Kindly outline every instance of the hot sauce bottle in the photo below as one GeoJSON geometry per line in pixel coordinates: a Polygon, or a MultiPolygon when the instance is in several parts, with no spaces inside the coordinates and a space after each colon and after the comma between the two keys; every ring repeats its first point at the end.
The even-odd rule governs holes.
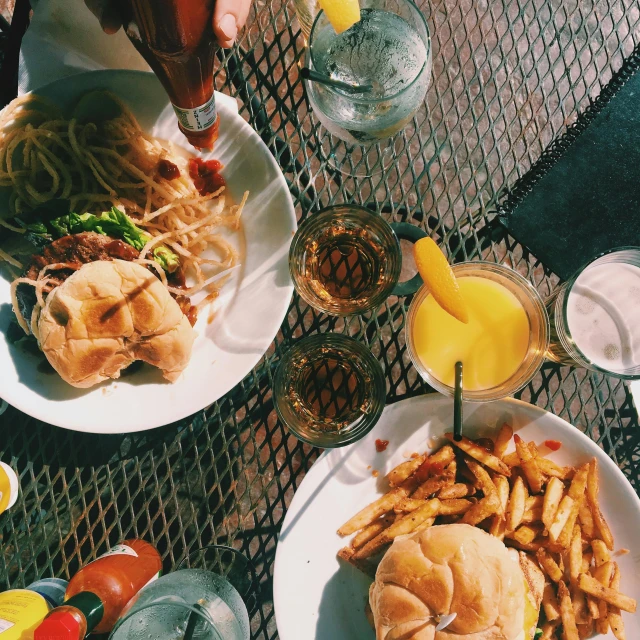
{"type": "Polygon", "coordinates": [[[180,129],[194,147],[201,149],[211,149],[218,136],[219,120],[215,103],[213,76],[215,53],[218,46],[212,29],[212,18],[215,0],[121,0],[124,26],[128,37],[153,70],[169,96],[178,119],[180,129]]]}
{"type": "Polygon", "coordinates": [[[91,632],[102,633],[110,632],[122,611],[131,599],[146,585],[159,577],[162,565],[160,554],[151,544],[141,540],[128,540],[116,546],[100,557],[82,568],[70,581],[66,591],[64,604],[52,610],[35,631],[34,640],[81,640],[91,632]]]}

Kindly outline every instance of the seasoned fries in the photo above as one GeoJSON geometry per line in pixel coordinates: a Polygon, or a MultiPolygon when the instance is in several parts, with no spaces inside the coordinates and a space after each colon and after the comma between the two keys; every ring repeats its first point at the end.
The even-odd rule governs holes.
{"type": "Polygon", "coordinates": [[[578,581],[578,585],[584,592],[593,596],[613,606],[630,613],[635,613],[637,605],[635,599],[629,597],[610,587],[606,587],[593,577],[586,574],[580,574],[578,581]]]}
{"type": "Polygon", "coordinates": [[[445,437],[451,441],[456,446],[473,458],[486,466],[490,469],[505,476],[511,476],[511,471],[507,465],[494,455],[490,453],[485,449],[474,442],[463,436],[460,441],[455,441],[452,433],[446,433],[445,437]]]}
{"type": "Polygon", "coordinates": [[[496,457],[500,459],[503,457],[513,436],[513,430],[511,426],[505,423],[502,426],[496,438],[494,445],[494,450],[493,452],[496,457]]]}
{"type": "Polygon", "coordinates": [[[486,439],[454,441],[452,434],[444,434],[451,443],[430,454],[415,455],[387,473],[388,492],[360,511],[337,531],[342,536],[354,534],[350,545],[340,550],[339,557],[370,575],[376,559],[398,537],[438,524],[459,522],[481,527],[510,546],[533,553],[547,577],[542,599],[541,640],[581,640],[611,630],[617,640],[627,640],[621,612],[636,612],[636,601],[620,592],[620,571],[613,559],[614,539],[600,509],[598,467],[595,459],[580,466],[561,466],[545,457],[539,445],[514,436],[510,425],[503,424],[493,444],[486,439]],[[507,453],[513,439],[515,451],[507,453]]]}

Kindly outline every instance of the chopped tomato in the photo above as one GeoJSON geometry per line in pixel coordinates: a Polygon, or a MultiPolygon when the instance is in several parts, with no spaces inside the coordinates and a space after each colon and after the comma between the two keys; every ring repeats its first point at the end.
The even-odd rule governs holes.
{"type": "Polygon", "coordinates": [[[555,451],[559,450],[561,448],[562,444],[561,442],[554,440],[544,440],[544,445],[550,449],[550,450],[555,451]]]}
{"type": "Polygon", "coordinates": [[[158,164],[158,174],[164,179],[168,180],[172,180],[181,176],[180,171],[177,165],[170,161],[166,159],[161,159],[158,164]]]}
{"type": "Polygon", "coordinates": [[[384,452],[387,448],[389,444],[389,440],[386,440],[376,439],[375,442],[376,451],[379,453],[384,452]]]}
{"type": "Polygon", "coordinates": [[[204,161],[199,158],[193,158],[189,160],[189,174],[193,181],[195,187],[202,196],[215,192],[226,184],[224,178],[219,172],[222,170],[223,166],[219,161],[215,160],[204,161]]]}

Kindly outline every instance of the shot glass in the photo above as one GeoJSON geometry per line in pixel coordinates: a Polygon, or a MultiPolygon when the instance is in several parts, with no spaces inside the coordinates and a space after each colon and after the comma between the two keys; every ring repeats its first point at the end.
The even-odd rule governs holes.
{"type": "Polygon", "coordinates": [[[378,307],[391,295],[405,296],[416,292],[423,282],[418,274],[403,284],[398,282],[402,264],[402,255],[398,237],[415,242],[426,235],[424,231],[409,223],[387,223],[382,217],[356,205],[342,205],[330,207],[310,216],[299,228],[290,246],[289,263],[291,277],[300,296],[310,305],[319,310],[332,315],[342,316],[365,313],[378,307]]]}
{"type": "Polygon", "coordinates": [[[547,355],[550,360],[563,364],[578,366],[618,378],[630,380],[640,379],[640,247],[620,247],[607,252],[594,259],[561,286],[546,302],[551,322],[551,341],[547,355]]]}
{"type": "Polygon", "coordinates": [[[376,424],[385,406],[386,394],[386,384],[382,368],[369,349],[354,339],[341,334],[330,333],[306,337],[299,341],[283,356],[275,376],[273,388],[274,403],[279,418],[297,438],[314,446],[329,448],[341,447],[356,441],[365,436],[376,424]]]}
{"type": "Polygon", "coordinates": [[[410,358],[423,379],[436,390],[448,396],[454,396],[454,369],[456,360],[462,360],[464,366],[463,383],[463,400],[475,402],[486,402],[512,395],[530,382],[543,364],[549,343],[549,321],[544,304],[537,291],[526,279],[510,268],[496,263],[473,261],[453,265],[452,269],[463,291],[468,296],[470,321],[466,327],[439,307],[433,299],[427,286],[422,287],[409,307],[406,339],[410,358]],[[428,310],[424,305],[435,305],[435,314],[425,315],[428,310]]]}

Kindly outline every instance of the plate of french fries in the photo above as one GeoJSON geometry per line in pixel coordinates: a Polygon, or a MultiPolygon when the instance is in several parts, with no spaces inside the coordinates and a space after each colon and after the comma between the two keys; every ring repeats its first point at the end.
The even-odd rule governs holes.
{"type": "Polygon", "coordinates": [[[592,441],[563,419],[529,404],[510,399],[484,404],[465,404],[463,439],[455,443],[452,433],[453,403],[447,397],[428,395],[389,405],[371,433],[355,444],[323,453],[295,493],[280,534],[274,572],[274,603],[279,634],[282,640],[372,640],[376,636],[367,618],[368,591],[380,558],[398,536],[410,534],[429,526],[460,522],[480,527],[512,547],[528,552],[545,574],[546,584],[540,612],[538,639],[577,640],[594,637],[624,640],[640,640],[640,617],[634,616],[640,589],[640,500],[616,464],[592,441]]]}

